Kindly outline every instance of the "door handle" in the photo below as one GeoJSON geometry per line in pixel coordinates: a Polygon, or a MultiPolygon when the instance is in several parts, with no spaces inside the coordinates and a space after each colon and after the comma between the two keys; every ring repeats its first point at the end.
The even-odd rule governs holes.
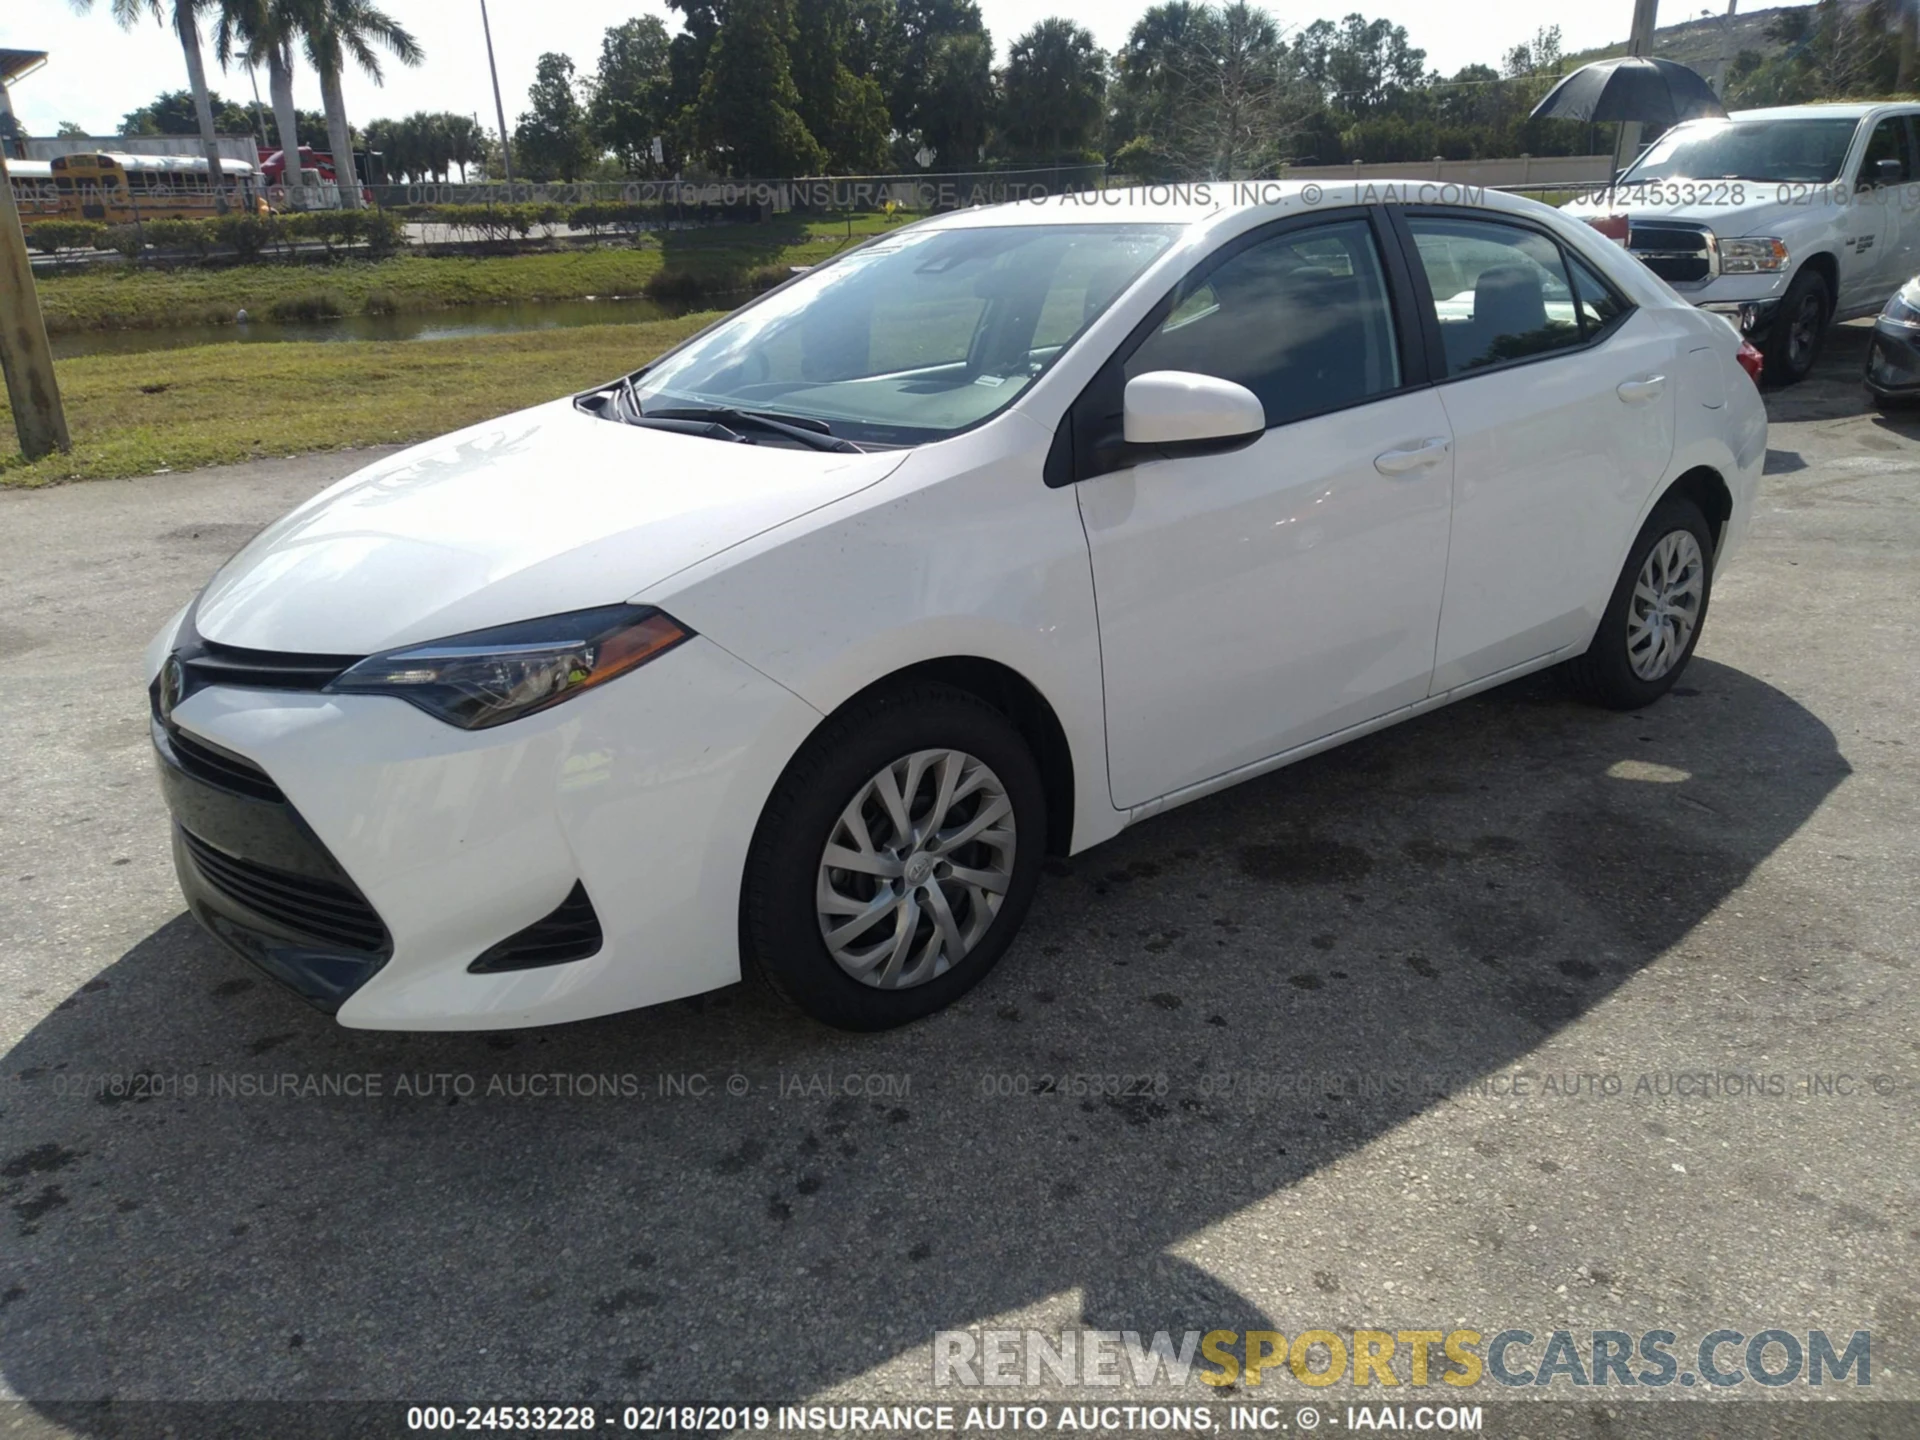
{"type": "Polygon", "coordinates": [[[1390,476],[1401,475],[1432,467],[1442,461],[1450,450],[1450,441],[1445,437],[1435,437],[1381,453],[1375,458],[1374,465],[1379,473],[1390,476]]]}
{"type": "Polygon", "coordinates": [[[1664,392],[1666,377],[1662,375],[1651,375],[1640,379],[1623,382],[1617,388],[1616,392],[1622,401],[1629,404],[1647,403],[1658,398],[1664,392]]]}

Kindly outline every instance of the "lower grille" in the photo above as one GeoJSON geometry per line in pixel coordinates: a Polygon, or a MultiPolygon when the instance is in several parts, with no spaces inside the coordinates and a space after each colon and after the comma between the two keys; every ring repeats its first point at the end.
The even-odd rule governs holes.
{"type": "Polygon", "coordinates": [[[468,967],[470,973],[492,973],[541,967],[587,958],[598,952],[604,940],[600,922],[582,883],[577,881],[565,900],[547,916],[483,952],[468,967]]]}
{"type": "Polygon", "coordinates": [[[171,725],[163,725],[166,740],[182,769],[211,785],[246,797],[282,804],[286,803],[286,796],[267,774],[249,761],[202,741],[171,725]]]}
{"type": "Polygon", "coordinates": [[[382,952],[390,946],[383,922],[362,895],[350,887],[269,867],[228,854],[182,829],[181,833],[189,856],[208,884],[227,898],[291,932],[356,952],[382,952]]]}

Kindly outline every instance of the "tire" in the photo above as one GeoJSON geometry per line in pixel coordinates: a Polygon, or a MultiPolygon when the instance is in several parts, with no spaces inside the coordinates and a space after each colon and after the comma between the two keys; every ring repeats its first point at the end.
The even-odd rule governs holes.
{"type": "Polygon", "coordinates": [[[1692,500],[1673,495],[1659,502],[1635,541],[1587,652],[1565,666],[1565,674],[1579,696],[1614,710],[1634,710],[1650,705],[1673,686],[1691,658],[1706,620],[1712,581],[1712,534],[1704,514],[1692,500]],[[1642,579],[1650,579],[1653,593],[1665,593],[1669,602],[1655,610],[1636,592],[1642,579]],[[1676,596],[1684,602],[1689,564],[1696,606],[1672,603],[1676,596]],[[1682,616],[1691,613],[1691,625],[1680,635],[1682,616]],[[1675,583],[1668,589],[1661,581],[1663,575],[1673,575],[1675,583]],[[1662,561],[1652,561],[1658,549],[1662,561]]]}
{"type": "Polygon", "coordinates": [[[1032,901],[1047,836],[1046,795],[1039,768],[1021,735],[1001,713],[965,690],[921,681],[865,699],[827,720],[790,763],[765,807],[749,852],[741,904],[741,950],[780,995],[822,1023],[850,1031],[878,1031],[908,1023],[949,1005],[980,981],[1007,950],[1032,901]],[[890,817],[884,771],[906,808],[910,825],[904,838],[890,817]],[[825,862],[830,841],[844,853],[864,853],[866,866],[828,869],[825,862]],[[1004,887],[997,895],[950,873],[957,867],[1004,887]],[[938,840],[984,823],[983,837],[956,845],[938,840]],[[941,788],[951,773],[954,801],[936,821],[941,788]],[[855,927],[842,935],[837,956],[827,937],[828,928],[855,927]],[[862,905],[870,920],[858,929],[862,905]]]}
{"type": "Polygon", "coordinates": [[[1834,308],[1833,294],[1823,274],[1810,268],[1803,268],[1794,278],[1780,304],[1763,349],[1765,379],[1777,386],[1798,383],[1812,371],[1821,353],[1834,308]]]}

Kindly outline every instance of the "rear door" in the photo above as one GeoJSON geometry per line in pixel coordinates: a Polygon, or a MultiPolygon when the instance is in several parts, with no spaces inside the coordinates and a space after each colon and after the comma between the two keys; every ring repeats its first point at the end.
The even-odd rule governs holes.
{"type": "Polygon", "coordinates": [[[1398,215],[1429,332],[1438,389],[1455,440],[1453,520],[1432,687],[1434,694],[1501,673],[1585,640],[1598,621],[1650,490],[1662,477],[1672,453],[1679,357],[1674,339],[1655,313],[1637,311],[1545,229],[1515,217],[1490,217],[1488,212],[1421,209],[1398,215]]]}

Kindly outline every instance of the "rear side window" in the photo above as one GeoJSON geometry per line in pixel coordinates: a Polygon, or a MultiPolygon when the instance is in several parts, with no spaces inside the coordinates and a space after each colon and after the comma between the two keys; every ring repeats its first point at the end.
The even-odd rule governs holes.
{"type": "Polygon", "coordinates": [[[1244,385],[1261,400],[1269,427],[1350,406],[1400,387],[1398,354],[1386,282],[1370,225],[1357,219],[1287,233],[1254,244],[1182,284],[1167,319],[1136,350],[1124,367],[1127,380],[1151,371],[1178,370],[1209,375],[1244,385]]]}
{"type": "Polygon", "coordinates": [[[1408,221],[1432,295],[1449,377],[1578,347],[1584,339],[1573,290],[1559,247],[1538,232],[1495,222],[1419,217],[1408,221]]]}

